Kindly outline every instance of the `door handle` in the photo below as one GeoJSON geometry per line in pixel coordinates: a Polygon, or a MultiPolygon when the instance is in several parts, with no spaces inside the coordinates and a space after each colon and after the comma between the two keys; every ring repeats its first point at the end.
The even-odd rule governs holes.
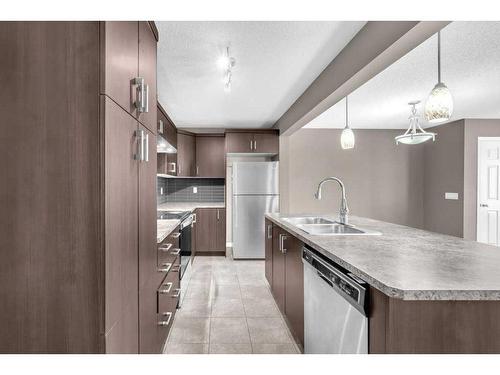
{"type": "Polygon", "coordinates": [[[144,131],[142,130],[136,130],[134,134],[137,139],[138,147],[137,153],[134,155],[134,159],[139,161],[143,161],[144,159],[144,131]]]}
{"type": "Polygon", "coordinates": [[[270,223],[267,227],[267,237],[268,239],[272,239],[272,226],[270,223]]]}
{"type": "Polygon", "coordinates": [[[132,82],[137,86],[136,90],[136,94],[137,98],[134,104],[140,113],[147,113],[148,111],[148,100],[149,88],[147,84],[145,84],[144,78],[140,77],[136,77],[132,82]]]}
{"type": "Polygon", "coordinates": [[[146,135],[144,139],[145,145],[144,151],[145,155],[144,160],[145,162],[149,162],[149,135],[146,131],[146,135]]]}
{"type": "Polygon", "coordinates": [[[480,204],[480,207],[489,207],[488,204],[480,204]]]}

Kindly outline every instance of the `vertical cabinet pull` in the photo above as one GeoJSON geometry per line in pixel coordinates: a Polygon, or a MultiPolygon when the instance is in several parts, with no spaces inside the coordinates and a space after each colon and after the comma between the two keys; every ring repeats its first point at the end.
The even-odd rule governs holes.
{"type": "Polygon", "coordinates": [[[167,317],[167,320],[159,320],[158,325],[161,326],[167,326],[169,325],[173,314],[171,313],[173,312],[168,312],[164,313],[159,314],[163,317],[167,317]]]}
{"type": "Polygon", "coordinates": [[[253,150],[253,142],[254,141],[250,140],[250,150],[253,150]]]}
{"type": "Polygon", "coordinates": [[[143,77],[137,77],[133,80],[133,84],[137,86],[136,90],[136,94],[137,98],[134,104],[137,109],[139,113],[147,113],[149,109],[148,108],[149,87],[145,82],[143,77]]]}
{"type": "Polygon", "coordinates": [[[144,151],[145,155],[144,161],[147,162],[149,162],[149,135],[146,131],[146,135],[144,139],[145,147],[144,146],[145,153],[144,151]]]}
{"type": "Polygon", "coordinates": [[[217,220],[219,220],[220,219],[219,214],[219,209],[217,209],[217,220]]]}
{"type": "Polygon", "coordinates": [[[268,239],[272,239],[272,226],[270,223],[267,227],[267,237],[268,239]]]}
{"type": "Polygon", "coordinates": [[[286,254],[287,250],[284,246],[284,242],[287,238],[287,236],[283,234],[280,234],[280,238],[279,236],[280,242],[280,251],[284,254],[286,254]]]}
{"type": "Polygon", "coordinates": [[[258,150],[257,149],[257,141],[254,140],[254,151],[258,150]]]}
{"type": "Polygon", "coordinates": [[[196,223],[197,214],[195,213],[193,213],[193,223],[192,221],[193,224],[196,223]]]}
{"type": "Polygon", "coordinates": [[[162,134],[163,134],[164,130],[164,124],[162,120],[159,120],[159,133],[162,134]]]}
{"type": "Polygon", "coordinates": [[[144,131],[142,130],[136,130],[135,133],[135,137],[137,138],[138,148],[137,152],[134,156],[134,159],[139,161],[143,161],[144,159],[144,131]]]}
{"type": "Polygon", "coordinates": [[[199,175],[199,166],[196,166],[196,175],[199,175]]]}

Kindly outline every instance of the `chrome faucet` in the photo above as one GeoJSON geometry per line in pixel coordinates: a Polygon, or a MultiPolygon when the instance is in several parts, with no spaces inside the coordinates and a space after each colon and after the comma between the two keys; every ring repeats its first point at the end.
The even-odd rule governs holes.
{"type": "Polygon", "coordinates": [[[320,182],[318,186],[317,190],[315,194],[315,198],[319,200],[321,199],[321,192],[322,186],[325,182],[330,181],[336,181],[340,185],[342,197],[341,202],[339,218],[340,223],[344,224],[348,224],[348,218],[349,210],[347,204],[346,196],[345,191],[345,187],[342,181],[335,177],[327,177],[320,182]]]}

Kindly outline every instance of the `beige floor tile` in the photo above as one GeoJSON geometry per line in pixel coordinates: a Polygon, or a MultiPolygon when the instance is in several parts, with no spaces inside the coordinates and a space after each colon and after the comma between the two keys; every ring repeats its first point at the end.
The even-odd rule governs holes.
{"type": "Polygon", "coordinates": [[[217,299],[213,301],[211,317],[245,317],[245,311],[243,307],[242,299],[217,299]]]}
{"type": "Polygon", "coordinates": [[[207,300],[212,298],[212,294],[214,293],[214,287],[210,284],[203,284],[189,283],[186,293],[185,299],[194,299],[207,300]]]}
{"type": "Polygon", "coordinates": [[[168,342],[166,348],[165,353],[168,354],[208,354],[209,344],[191,344],[172,343],[168,342]]]}
{"type": "Polygon", "coordinates": [[[209,354],[252,354],[252,348],[251,344],[247,343],[243,344],[234,344],[236,343],[228,344],[217,344],[211,343],[209,349],[209,354]]]}
{"type": "Polygon", "coordinates": [[[185,297],[183,301],[181,306],[178,310],[178,317],[211,317],[212,300],[208,298],[209,299],[203,298],[189,298],[185,297]]]}
{"type": "Polygon", "coordinates": [[[208,343],[209,341],[210,318],[194,318],[176,317],[169,336],[169,343],[208,343]]]}
{"type": "Polygon", "coordinates": [[[267,282],[264,274],[257,274],[239,273],[238,276],[239,284],[242,285],[262,286],[266,286],[267,282]]]}
{"type": "Polygon", "coordinates": [[[266,285],[241,285],[240,288],[243,300],[244,299],[252,299],[258,298],[271,299],[273,298],[270,290],[268,286],[266,285]]]}
{"type": "Polygon", "coordinates": [[[292,342],[288,331],[281,318],[247,318],[250,335],[252,343],[279,344],[288,344],[292,342]]]}
{"type": "Polygon", "coordinates": [[[210,329],[210,344],[220,344],[243,343],[250,343],[250,341],[247,323],[245,318],[211,318],[210,329]]]}
{"type": "Polygon", "coordinates": [[[241,294],[240,289],[238,284],[237,283],[233,285],[221,285],[215,284],[213,289],[212,298],[215,299],[241,299],[241,294]]]}
{"type": "Polygon", "coordinates": [[[299,354],[294,344],[259,344],[256,343],[252,344],[253,354],[299,354]]]}
{"type": "Polygon", "coordinates": [[[269,297],[263,297],[265,298],[260,298],[244,299],[243,302],[245,313],[247,317],[267,317],[280,318],[281,316],[279,311],[273,299],[269,297]]]}
{"type": "Polygon", "coordinates": [[[236,274],[218,273],[214,273],[213,276],[213,280],[216,285],[238,285],[238,278],[236,274]]]}

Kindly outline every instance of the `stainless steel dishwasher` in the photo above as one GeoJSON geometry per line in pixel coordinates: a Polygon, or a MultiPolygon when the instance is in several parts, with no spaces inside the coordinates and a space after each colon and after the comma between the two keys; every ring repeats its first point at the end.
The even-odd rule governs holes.
{"type": "Polygon", "coordinates": [[[309,354],[327,354],[331,353],[362,354],[368,354],[368,320],[367,313],[368,289],[365,283],[339,266],[323,257],[314,250],[304,246],[303,251],[304,275],[304,306],[305,332],[304,353],[309,354]]]}

